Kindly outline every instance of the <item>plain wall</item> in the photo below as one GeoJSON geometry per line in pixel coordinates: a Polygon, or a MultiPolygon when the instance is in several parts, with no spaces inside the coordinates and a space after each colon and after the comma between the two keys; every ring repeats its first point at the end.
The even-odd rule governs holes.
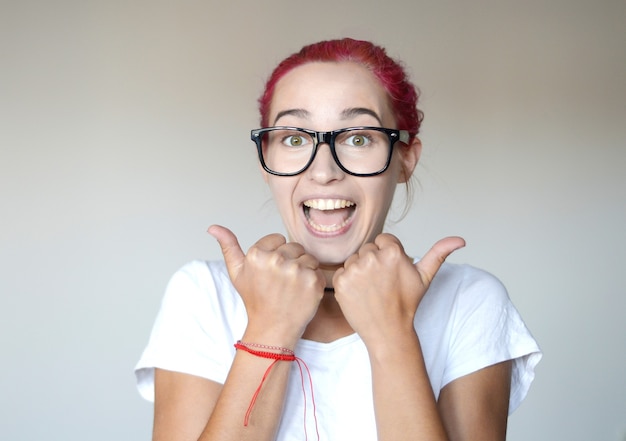
{"type": "Polygon", "coordinates": [[[624,268],[626,261],[626,4],[623,0],[477,1],[295,1],[20,1],[0,2],[0,438],[7,440],[144,440],[150,437],[153,409],[135,391],[133,368],[146,342],[169,276],[188,260],[221,258],[217,244],[204,232],[212,222],[232,227],[246,248],[264,234],[283,231],[258,170],[249,130],[257,127],[256,100],[272,65],[307,42],[342,36],[372,39],[403,60],[422,93],[424,151],[411,213],[389,229],[417,256],[443,235],[464,235],[469,245],[450,259],[486,268],[502,280],[545,353],[527,399],[510,419],[509,440],[623,441],[626,437],[626,344],[624,268]]]}

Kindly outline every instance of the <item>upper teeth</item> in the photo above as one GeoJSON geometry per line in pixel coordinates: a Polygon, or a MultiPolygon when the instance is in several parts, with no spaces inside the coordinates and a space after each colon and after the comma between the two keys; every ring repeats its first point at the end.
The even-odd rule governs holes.
{"type": "Polygon", "coordinates": [[[330,210],[344,208],[353,206],[356,203],[349,201],[345,200],[333,199],[312,199],[304,202],[304,205],[308,207],[320,210],[330,210]]]}

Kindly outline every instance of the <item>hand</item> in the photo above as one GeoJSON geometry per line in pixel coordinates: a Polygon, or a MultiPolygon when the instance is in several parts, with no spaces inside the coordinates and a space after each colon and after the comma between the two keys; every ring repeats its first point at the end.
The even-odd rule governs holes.
{"type": "Polygon", "coordinates": [[[231,280],[244,302],[248,316],[247,335],[261,336],[268,339],[262,342],[270,344],[295,344],[315,314],[324,292],[325,280],[317,259],[307,253],[299,243],[287,243],[285,237],[279,234],[273,234],[263,237],[244,254],[235,235],[230,230],[213,224],[208,231],[219,242],[231,280]]]}
{"type": "Polygon", "coordinates": [[[413,320],[418,306],[436,273],[449,254],[465,245],[464,239],[457,237],[445,238],[436,243],[417,264],[413,264],[413,260],[406,255],[400,241],[390,234],[380,234],[374,241],[361,247],[358,252],[347,259],[343,267],[336,272],[333,278],[336,298],[346,318],[351,326],[361,337],[366,345],[379,343],[383,345],[407,332],[414,332],[413,320]]]}

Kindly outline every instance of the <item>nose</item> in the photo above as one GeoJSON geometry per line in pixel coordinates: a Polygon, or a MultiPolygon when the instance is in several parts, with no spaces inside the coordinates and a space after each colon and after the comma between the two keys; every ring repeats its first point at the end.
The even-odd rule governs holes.
{"type": "Polygon", "coordinates": [[[337,180],[343,179],[345,175],[343,171],[340,169],[333,156],[329,144],[324,142],[319,144],[314,158],[308,169],[306,171],[311,179],[324,184],[337,180]]]}

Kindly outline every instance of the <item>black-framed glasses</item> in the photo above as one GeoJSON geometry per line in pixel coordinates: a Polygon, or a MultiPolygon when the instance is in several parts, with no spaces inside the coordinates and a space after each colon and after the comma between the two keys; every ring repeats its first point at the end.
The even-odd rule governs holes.
{"type": "Polygon", "coordinates": [[[383,173],[390,165],[394,145],[398,140],[408,145],[409,139],[409,131],[367,126],[345,128],[327,132],[321,132],[301,128],[280,126],[257,129],[251,131],[251,138],[256,144],[261,165],[268,173],[279,176],[293,176],[304,172],[313,162],[320,144],[324,143],[328,144],[332,155],[336,163],[342,170],[350,175],[362,177],[374,176],[383,173]]]}

